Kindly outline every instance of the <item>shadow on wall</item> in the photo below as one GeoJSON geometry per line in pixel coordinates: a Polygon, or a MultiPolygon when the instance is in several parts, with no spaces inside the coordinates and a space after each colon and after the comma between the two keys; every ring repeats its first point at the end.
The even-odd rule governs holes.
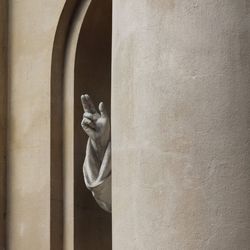
{"type": "Polygon", "coordinates": [[[89,93],[97,103],[102,100],[106,103],[106,107],[110,110],[111,90],[111,44],[112,22],[112,0],[67,0],[60,18],[55,36],[52,59],[51,78],[51,208],[51,249],[66,249],[108,250],[112,249],[111,226],[111,215],[103,211],[98,207],[89,191],[85,187],[82,170],[82,166],[85,155],[85,149],[87,138],[80,125],[83,112],[79,96],[84,93],[89,93]],[[74,174],[71,168],[71,160],[74,160],[74,174]],[[70,162],[65,163],[65,155],[70,158],[70,162]],[[69,105],[65,113],[65,99],[69,105]],[[70,92],[74,86],[74,97],[70,92]],[[74,73],[74,79],[72,79],[72,69],[74,73]],[[71,148],[75,150],[72,155],[71,148]],[[71,149],[65,153],[66,148],[71,149]],[[71,145],[73,139],[75,145],[71,145]],[[74,184],[74,190],[70,189],[74,184]],[[70,131],[64,129],[66,126],[70,131]],[[66,51],[70,51],[69,56],[66,51]]]}
{"type": "Polygon", "coordinates": [[[85,155],[85,148],[88,137],[84,134],[80,125],[82,118],[83,111],[80,99],[81,94],[88,93],[92,98],[96,105],[102,100],[110,111],[111,93],[111,48],[112,26],[112,0],[93,0],[90,5],[82,25],[77,47],[75,65],[74,114],[74,206],[74,240],[75,250],[82,249],[95,250],[108,250],[112,249],[111,227],[111,215],[103,211],[98,207],[91,194],[86,188],[83,180],[82,167],[85,155]]]}

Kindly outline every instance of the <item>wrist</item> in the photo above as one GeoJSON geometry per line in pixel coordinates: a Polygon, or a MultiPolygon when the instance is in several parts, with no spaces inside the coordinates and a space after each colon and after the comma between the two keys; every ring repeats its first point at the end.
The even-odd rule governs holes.
{"type": "Polygon", "coordinates": [[[103,148],[105,151],[107,147],[109,142],[110,142],[111,136],[111,132],[109,127],[108,129],[106,129],[102,135],[97,137],[98,138],[92,139],[97,148],[103,148]]]}
{"type": "Polygon", "coordinates": [[[94,149],[99,160],[102,161],[103,158],[107,147],[110,141],[110,138],[106,139],[102,139],[104,140],[98,139],[90,139],[90,142],[93,148],[94,149]]]}

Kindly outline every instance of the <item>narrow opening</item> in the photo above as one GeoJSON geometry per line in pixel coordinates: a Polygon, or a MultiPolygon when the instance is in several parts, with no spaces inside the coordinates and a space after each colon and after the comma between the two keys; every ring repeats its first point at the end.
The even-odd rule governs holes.
{"type": "Polygon", "coordinates": [[[104,102],[110,112],[111,92],[111,47],[112,25],[112,0],[93,0],[88,10],[81,29],[76,53],[75,70],[75,81],[74,98],[75,102],[74,119],[74,199],[74,240],[75,250],[86,249],[90,250],[95,249],[112,249],[111,226],[111,215],[100,208],[96,203],[90,192],[85,187],[82,170],[82,166],[85,155],[87,137],[82,130],[80,125],[83,112],[80,100],[81,94],[88,93],[92,98],[97,106],[100,101],[104,102]]]}

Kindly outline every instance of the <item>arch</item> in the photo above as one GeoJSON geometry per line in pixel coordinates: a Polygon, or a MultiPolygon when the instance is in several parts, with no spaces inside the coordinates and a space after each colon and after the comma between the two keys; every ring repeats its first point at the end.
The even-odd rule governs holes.
{"type": "MultiPolygon", "coordinates": [[[[76,173],[73,166],[76,164],[76,158],[75,148],[79,149],[76,137],[77,126],[75,116],[75,105],[81,100],[76,96],[75,79],[75,66],[77,51],[81,47],[78,42],[80,34],[87,27],[92,26],[85,20],[89,20],[93,11],[88,11],[98,4],[110,2],[110,0],[106,1],[84,0],[80,1],[74,0],[67,0],[59,20],[54,42],[52,58],[51,73],[51,207],[51,249],[79,249],[81,242],[80,237],[86,240],[87,238],[97,240],[87,232],[79,232],[83,228],[74,222],[79,217],[75,209],[75,201],[74,197],[79,194],[75,187],[79,188],[79,182],[75,182],[76,173]]],[[[91,194],[85,190],[83,195],[84,199],[91,194]]],[[[89,212],[87,208],[82,212],[89,212]]],[[[84,190],[84,185],[82,182],[82,187],[84,190]]],[[[100,212],[96,215],[100,217],[100,212]]],[[[93,248],[85,246],[89,249],[93,248]]]]}

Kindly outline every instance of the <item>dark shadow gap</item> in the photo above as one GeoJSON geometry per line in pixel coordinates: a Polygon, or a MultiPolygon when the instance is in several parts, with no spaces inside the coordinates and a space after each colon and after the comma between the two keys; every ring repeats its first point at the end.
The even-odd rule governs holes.
{"type": "Polygon", "coordinates": [[[84,19],[79,37],[76,55],[75,68],[74,109],[74,250],[80,250],[84,249],[89,250],[108,250],[112,249],[111,215],[99,208],[89,191],[85,187],[82,171],[82,166],[85,155],[85,150],[87,138],[80,125],[83,112],[80,100],[81,94],[88,93],[94,99],[96,107],[100,101],[103,101],[110,112],[111,94],[111,54],[112,20],[112,0],[93,0],[84,19]]]}

